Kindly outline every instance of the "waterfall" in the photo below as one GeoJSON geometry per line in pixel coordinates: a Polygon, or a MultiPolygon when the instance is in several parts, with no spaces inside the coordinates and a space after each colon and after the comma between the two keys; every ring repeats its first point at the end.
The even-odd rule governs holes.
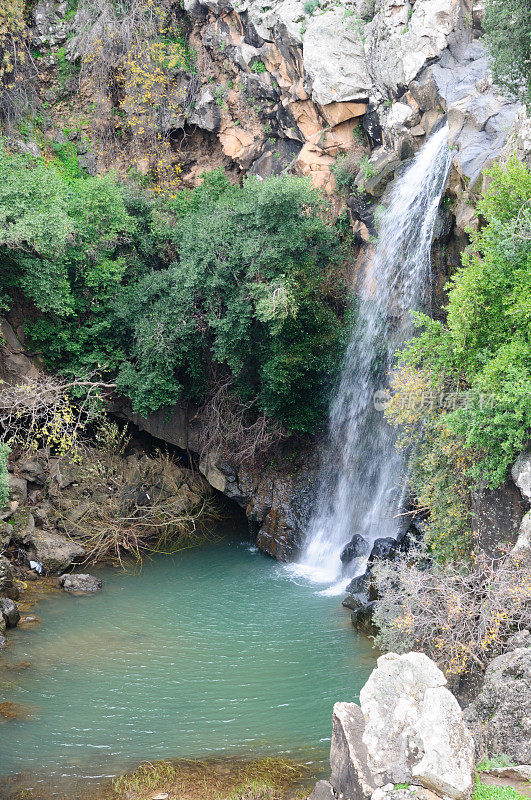
{"type": "Polygon", "coordinates": [[[365,266],[359,289],[359,313],[344,360],[339,387],[330,409],[328,440],[321,466],[316,502],[300,563],[294,566],[294,571],[318,582],[332,584],[329,593],[342,591],[349,578],[364,571],[366,559],[356,558],[345,571],[340,560],[341,551],[354,534],[360,534],[370,545],[376,538],[397,535],[399,523],[395,517],[400,508],[406,486],[406,467],[403,456],[395,450],[393,430],[386,422],[375,396],[376,390],[383,388],[396,351],[413,333],[411,310],[419,309],[429,299],[431,279],[430,253],[435,223],[451,160],[447,142],[449,129],[445,126],[431,136],[402,175],[395,181],[379,226],[378,242],[365,266]]]}

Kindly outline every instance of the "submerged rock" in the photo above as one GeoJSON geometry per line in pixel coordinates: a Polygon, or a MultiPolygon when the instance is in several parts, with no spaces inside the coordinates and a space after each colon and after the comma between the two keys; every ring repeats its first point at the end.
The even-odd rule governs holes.
{"type": "Polygon", "coordinates": [[[65,591],[74,592],[96,592],[102,588],[102,580],[89,574],[80,573],[78,574],[70,574],[60,575],[58,579],[59,584],[65,591]]]}

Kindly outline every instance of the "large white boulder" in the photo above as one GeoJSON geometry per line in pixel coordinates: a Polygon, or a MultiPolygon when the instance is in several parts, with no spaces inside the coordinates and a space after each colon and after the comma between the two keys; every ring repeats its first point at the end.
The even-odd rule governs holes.
{"type": "Polygon", "coordinates": [[[401,656],[391,653],[378,658],[378,665],[361,691],[360,701],[365,723],[363,742],[367,750],[367,764],[377,786],[409,782],[421,785],[441,795],[458,800],[466,800],[472,793],[474,782],[474,747],[472,738],[463,721],[462,714],[456,699],[446,687],[446,679],[434,663],[424,654],[413,652],[401,656]]]}

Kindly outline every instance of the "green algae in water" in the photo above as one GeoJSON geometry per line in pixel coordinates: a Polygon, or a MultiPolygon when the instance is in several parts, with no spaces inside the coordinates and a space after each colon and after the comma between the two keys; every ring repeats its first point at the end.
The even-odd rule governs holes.
{"type": "Polygon", "coordinates": [[[54,596],[39,603],[40,628],[11,632],[8,662],[31,661],[31,668],[17,674],[16,696],[2,698],[32,707],[34,714],[26,720],[10,720],[0,727],[0,774],[46,775],[48,785],[63,785],[63,781],[115,775],[143,760],[250,755],[282,755],[307,758],[325,764],[328,753],[333,702],[356,699],[373,666],[375,655],[367,641],[352,630],[350,619],[336,597],[320,597],[310,585],[294,583],[280,565],[240,541],[226,541],[219,545],[184,552],[174,557],[161,556],[145,563],[141,574],[129,574],[110,569],[93,570],[105,581],[103,591],[91,597],[54,596]]]}

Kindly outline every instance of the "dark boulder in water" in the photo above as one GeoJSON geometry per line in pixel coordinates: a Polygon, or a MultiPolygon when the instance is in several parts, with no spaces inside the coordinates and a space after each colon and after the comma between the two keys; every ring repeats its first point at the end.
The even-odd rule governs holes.
{"type": "Polygon", "coordinates": [[[347,564],[356,558],[362,557],[368,555],[370,551],[370,546],[366,540],[359,534],[355,534],[343,549],[340,555],[340,559],[342,563],[347,564]]]}
{"type": "Polygon", "coordinates": [[[356,629],[365,634],[373,636],[377,633],[377,629],[373,621],[373,614],[375,606],[375,602],[373,601],[361,606],[358,610],[354,611],[351,615],[352,624],[356,629]]]}

